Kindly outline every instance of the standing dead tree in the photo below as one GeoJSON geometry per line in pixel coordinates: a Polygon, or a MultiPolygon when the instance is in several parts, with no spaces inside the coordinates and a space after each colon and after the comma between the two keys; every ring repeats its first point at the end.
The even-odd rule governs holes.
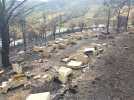
{"type": "Polygon", "coordinates": [[[47,18],[45,13],[44,12],[42,18],[43,16],[43,20],[40,26],[40,33],[43,41],[45,38],[45,45],[47,45],[47,33],[48,29],[47,24],[47,18]]]}
{"type": "Polygon", "coordinates": [[[50,29],[52,33],[54,41],[56,38],[56,34],[58,23],[57,17],[55,18],[49,23],[50,29]]]}
{"type": "Polygon", "coordinates": [[[107,14],[106,12],[107,16],[106,29],[106,33],[109,34],[110,32],[109,31],[110,25],[111,13],[111,7],[112,9],[111,4],[113,0],[104,0],[104,5],[106,8],[106,10],[107,14]]]}
{"type": "Polygon", "coordinates": [[[131,0],[112,0],[114,1],[113,6],[114,4],[115,14],[117,17],[117,29],[116,27],[117,32],[120,32],[122,28],[124,30],[122,31],[127,31],[128,23],[129,16],[131,7],[131,0]]]}
{"type": "Polygon", "coordinates": [[[128,8],[127,13],[127,18],[125,30],[127,33],[128,29],[128,22],[130,13],[131,7],[131,0],[128,0],[127,3],[128,8]]]}
{"type": "Polygon", "coordinates": [[[78,26],[79,26],[81,32],[82,32],[85,26],[85,23],[83,22],[79,22],[78,26]]]}
{"type": "Polygon", "coordinates": [[[18,8],[22,7],[22,5],[28,0],[17,1],[19,0],[9,0],[11,1],[7,0],[9,1],[4,0],[0,0],[0,31],[2,42],[2,53],[1,51],[2,55],[2,64],[4,68],[6,68],[10,66],[9,55],[10,38],[9,33],[9,24],[11,20],[14,16],[14,14],[18,8]]]}
{"type": "Polygon", "coordinates": [[[70,31],[72,32],[76,32],[74,30],[76,26],[77,25],[73,22],[72,21],[69,25],[70,31]]]}

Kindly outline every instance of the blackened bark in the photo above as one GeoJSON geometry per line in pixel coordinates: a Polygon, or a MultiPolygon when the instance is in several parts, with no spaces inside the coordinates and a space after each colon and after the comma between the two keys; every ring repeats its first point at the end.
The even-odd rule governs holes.
{"type": "Polygon", "coordinates": [[[128,8],[127,19],[125,29],[126,33],[128,30],[128,22],[130,13],[131,7],[131,0],[128,0],[128,8]]]}
{"type": "Polygon", "coordinates": [[[109,34],[109,30],[110,22],[110,16],[111,12],[109,7],[108,11],[108,15],[107,24],[107,34],[109,34]]]}
{"type": "Polygon", "coordinates": [[[54,25],[53,28],[53,35],[55,41],[56,38],[56,25],[54,25]]]}
{"type": "Polygon", "coordinates": [[[24,18],[21,22],[22,26],[22,30],[23,38],[24,46],[24,50],[26,53],[27,49],[26,36],[26,29],[25,20],[24,18]]]}
{"type": "Polygon", "coordinates": [[[2,65],[5,69],[6,68],[10,66],[9,55],[9,48],[10,44],[9,31],[9,25],[7,23],[6,18],[3,13],[2,15],[1,13],[0,18],[0,31],[2,42],[2,51],[1,49],[2,57],[2,65]]]}
{"type": "Polygon", "coordinates": [[[119,21],[120,17],[120,11],[118,12],[117,21],[117,32],[121,31],[120,30],[120,19],[119,21]]]}
{"type": "Polygon", "coordinates": [[[45,46],[47,46],[47,36],[45,32],[45,46]]]}

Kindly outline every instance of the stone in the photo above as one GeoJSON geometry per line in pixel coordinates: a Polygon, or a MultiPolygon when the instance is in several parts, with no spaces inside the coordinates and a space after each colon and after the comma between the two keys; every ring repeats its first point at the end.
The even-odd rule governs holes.
{"type": "Polygon", "coordinates": [[[33,73],[29,72],[25,72],[25,76],[29,78],[33,77],[35,75],[33,73]]]}
{"type": "Polygon", "coordinates": [[[84,54],[88,56],[89,58],[90,55],[94,55],[96,51],[94,47],[90,47],[92,48],[85,48],[84,50],[84,54]]]}
{"type": "Polygon", "coordinates": [[[104,51],[104,49],[103,48],[99,48],[98,51],[98,53],[103,53],[104,51]]]}
{"type": "Polygon", "coordinates": [[[9,82],[9,84],[10,88],[14,88],[24,85],[27,81],[27,77],[23,74],[18,74],[16,75],[15,75],[11,78],[10,78],[8,82],[9,82]]]}
{"type": "Polygon", "coordinates": [[[22,68],[19,64],[15,63],[16,64],[12,64],[13,71],[17,73],[18,74],[19,74],[23,73],[23,69],[22,68]]]}
{"type": "Polygon", "coordinates": [[[40,79],[41,77],[41,75],[37,75],[32,78],[34,79],[37,80],[35,79],[40,79]]]}
{"type": "Polygon", "coordinates": [[[107,43],[103,43],[102,46],[107,46],[108,44],[107,43]]]}
{"type": "Polygon", "coordinates": [[[22,55],[26,52],[24,51],[19,51],[18,54],[20,55],[22,55]]]}
{"type": "Polygon", "coordinates": [[[66,45],[62,43],[59,43],[58,45],[58,49],[65,49],[66,47],[66,45]]]}
{"type": "Polygon", "coordinates": [[[44,58],[50,58],[51,56],[51,55],[47,50],[43,50],[42,55],[44,58]]]}
{"type": "Polygon", "coordinates": [[[32,50],[35,52],[43,52],[43,51],[45,48],[44,47],[34,46],[32,50]]]}
{"type": "Polygon", "coordinates": [[[63,42],[63,39],[61,38],[57,38],[55,41],[56,44],[63,42]]]}
{"type": "Polygon", "coordinates": [[[82,36],[76,36],[75,39],[78,40],[82,40],[82,36]]]}
{"type": "Polygon", "coordinates": [[[2,85],[0,87],[0,93],[7,93],[9,88],[9,84],[8,81],[6,82],[2,82],[2,85]]]}
{"type": "Polygon", "coordinates": [[[68,44],[71,45],[76,45],[76,43],[77,45],[76,40],[69,39],[68,44]]]}
{"type": "Polygon", "coordinates": [[[72,73],[72,69],[64,67],[60,67],[60,69],[58,71],[59,75],[59,79],[62,83],[66,83],[68,80],[69,75],[73,74],[72,73]]]}
{"type": "Polygon", "coordinates": [[[45,92],[43,93],[31,94],[25,99],[27,100],[51,100],[50,92],[45,92]]]}
{"type": "Polygon", "coordinates": [[[82,62],[82,64],[88,64],[89,60],[88,56],[87,56],[83,54],[79,54],[81,53],[77,54],[73,57],[70,59],[82,62]]]}
{"type": "Polygon", "coordinates": [[[82,64],[82,62],[80,61],[72,61],[74,60],[70,61],[67,65],[69,67],[74,68],[72,69],[77,69],[81,68],[82,64]]]}
{"type": "Polygon", "coordinates": [[[44,81],[50,82],[53,78],[53,76],[49,74],[44,75],[42,78],[46,80],[44,81]]]}
{"type": "Polygon", "coordinates": [[[70,61],[70,58],[63,58],[61,61],[66,63],[70,61]]]}
{"type": "Polygon", "coordinates": [[[4,70],[0,69],[0,74],[1,76],[4,72],[4,70]]]}

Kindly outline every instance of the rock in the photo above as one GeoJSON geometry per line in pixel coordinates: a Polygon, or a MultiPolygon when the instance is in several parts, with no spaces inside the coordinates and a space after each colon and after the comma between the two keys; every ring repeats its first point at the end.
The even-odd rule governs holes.
{"type": "Polygon", "coordinates": [[[68,44],[71,45],[76,45],[76,43],[77,45],[76,40],[69,39],[68,43],[69,42],[68,44]]]}
{"type": "Polygon", "coordinates": [[[75,39],[78,40],[82,40],[82,37],[80,36],[76,36],[75,39]]]}
{"type": "Polygon", "coordinates": [[[2,85],[0,87],[0,93],[7,93],[9,88],[9,83],[7,82],[2,82],[2,85]]]}
{"type": "Polygon", "coordinates": [[[50,93],[51,92],[45,92],[43,93],[31,94],[25,99],[27,100],[51,100],[50,93]]]}
{"type": "Polygon", "coordinates": [[[24,89],[27,90],[31,88],[32,87],[32,83],[33,82],[29,81],[28,82],[24,84],[24,89]]]}
{"type": "Polygon", "coordinates": [[[22,55],[26,52],[24,51],[19,51],[18,54],[20,55],[22,55]]]}
{"type": "Polygon", "coordinates": [[[46,50],[43,50],[42,55],[44,58],[50,58],[51,57],[50,53],[46,50]]]}
{"type": "Polygon", "coordinates": [[[77,69],[81,68],[82,62],[80,61],[72,61],[74,60],[70,61],[67,65],[69,67],[74,68],[72,69],[77,69]]]}
{"type": "Polygon", "coordinates": [[[53,78],[54,77],[49,74],[44,75],[42,78],[46,80],[44,81],[50,82],[53,78]]]}
{"type": "Polygon", "coordinates": [[[37,80],[35,79],[40,79],[41,77],[41,75],[37,75],[32,78],[34,79],[37,80]]]}
{"type": "Polygon", "coordinates": [[[104,49],[103,48],[99,48],[97,51],[99,52],[97,53],[103,53],[104,51],[104,49]]]}
{"type": "Polygon", "coordinates": [[[108,44],[107,43],[103,43],[102,46],[107,46],[108,44]]]}
{"type": "Polygon", "coordinates": [[[89,60],[88,56],[87,56],[83,54],[79,54],[81,53],[77,54],[73,57],[70,59],[82,62],[82,64],[88,64],[89,60]]]}
{"type": "Polygon", "coordinates": [[[18,75],[14,75],[11,79],[9,79],[8,83],[9,81],[9,88],[15,88],[25,84],[27,81],[27,76],[26,78],[24,74],[16,74],[18,75]]]}
{"type": "Polygon", "coordinates": [[[27,81],[27,79],[24,74],[18,74],[16,75],[11,78],[6,82],[2,82],[2,85],[0,87],[0,93],[7,93],[8,89],[11,89],[16,88],[20,86],[25,84],[27,81]]]}
{"type": "Polygon", "coordinates": [[[65,58],[61,60],[61,61],[66,63],[70,61],[70,58],[65,58]]]}
{"type": "Polygon", "coordinates": [[[33,77],[35,75],[33,73],[29,72],[25,72],[25,76],[29,78],[33,77]]]}
{"type": "Polygon", "coordinates": [[[66,45],[62,43],[59,43],[58,45],[58,49],[65,49],[66,47],[66,45]]]}
{"type": "Polygon", "coordinates": [[[96,51],[94,47],[90,47],[92,48],[85,48],[84,50],[84,54],[88,56],[89,58],[90,55],[94,55],[96,51]]]}
{"type": "Polygon", "coordinates": [[[13,71],[17,73],[18,74],[19,74],[23,73],[23,69],[22,68],[19,64],[15,63],[16,64],[12,64],[13,71]]]}
{"type": "Polygon", "coordinates": [[[66,83],[68,80],[69,75],[73,74],[72,73],[72,69],[64,67],[61,67],[58,71],[59,75],[59,79],[62,83],[66,83]]]}
{"type": "Polygon", "coordinates": [[[46,48],[44,47],[34,46],[32,50],[35,52],[44,52],[42,51],[46,48]]]}
{"type": "Polygon", "coordinates": [[[0,77],[4,72],[4,70],[0,69],[0,77]]]}
{"type": "Polygon", "coordinates": [[[57,38],[55,41],[56,44],[63,42],[63,39],[61,38],[57,38]]]}

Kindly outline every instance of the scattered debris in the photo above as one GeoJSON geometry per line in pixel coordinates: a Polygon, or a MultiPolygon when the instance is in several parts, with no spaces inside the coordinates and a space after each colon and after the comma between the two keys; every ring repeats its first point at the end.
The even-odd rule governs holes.
{"type": "Polygon", "coordinates": [[[74,60],[70,61],[67,65],[69,67],[74,68],[72,69],[77,69],[81,68],[82,62],[80,61],[72,61],[74,60]]]}
{"type": "Polygon", "coordinates": [[[94,47],[90,47],[92,48],[85,48],[84,50],[84,54],[86,54],[89,58],[90,55],[94,55],[96,51],[94,47]]]}
{"type": "Polygon", "coordinates": [[[35,52],[43,52],[45,49],[45,47],[34,46],[32,50],[35,52]]]}
{"type": "Polygon", "coordinates": [[[58,49],[65,49],[66,47],[66,45],[62,43],[59,43],[58,45],[58,49]]]}
{"type": "Polygon", "coordinates": [[[27,81],[27,77],[24,77],[26,76],[22,74],[19,74],[15,75],[7,81],[6,82],[2,82],[2,85],[0,87],[0,93],[7,93],[9,89],[17,88],[18,87],[25,84],[27,81]]]}
{"type": "Polygon", "coordinates": [[[26,52],[24,51],[19,51],[18,54],[20,55],[22,55],[26,52]]]}
{"type": "Polygon", "coordinates": [[[31,94],[25,99],[27,100],[51,100],[50,92],[45,92],[43,93],[31,94]]]}
{"type": "Polygon", "coordinates": [[[51,56],[51,55],[47,50],[43,50],[42,55],[44,58],[50,58],[51,56]]]}
{"type": "Polygon", "coordinates": [[[70,58],[65,58],[61,60],[61,61],[66,63],[70,61],[70,58]]]}
{"type": "Polygon", "coordinates": [[[70,60],[73,60],[82,62],[82,64],[88,64],[89,63],[89,59],[88,56],[82,53],[77,53],[73,55],[71,57],[70,55],[70,60]]]}
{"type": "Polygon", "coordinates": [[[4,70],[0,69],[0,74],[1,76],[4,72],[4,70]]]}
{"type": "Polygon", "coordinates": [[[29,72],[25,72],[25,76],[29,78],[33,77],[35,75],[33,73],[29,72]]]}
{"type": "Polygon", "coordinates": [[[59,79],[62,83],[66,83],[68,79],[69,75],[73,74],[72,73],[72,69],[64,67],[61,67],[58,72],[59,72],[59,79]]]}
{"type": "Polygon", "coordinates": [[[0,93],[7,93],[9,88],[9,83],[7,82],[2,82],[2,85],[0,87],[0,93]]]}
{"type": "Polygon", "coordinates": [[[49,74],[45,74],[45,75],[41,77],[44,79],[46,80],[44,81],[50,82],[53,78],[53,76],[49,74]]]}
{"type": "Polygon", "coordinates": [[[32,78],[34,79],[37,80],[35,79],[40,79],[41,77],[41,75],[37,75],[32,78]]]}
{"type": "Polygon", "coordinates": [[[19,74],[12,76],[11,79],[9,79],[8,83],[9,81],[9,88],[12,88],[10,89],[14,88],[24,85],[27,81],[27,77],[23,74],[19,74]]]}
{"type": "Polygon", "coordinates": [[[70,42],[68,44],[72,45],[76,45],[76,43],[77,45],[76,40],[69,39],[71,40],[67,41],[70,42]]]}
{"type": "Polygon", "coordinates": [[[24,73],[23,72],[22,66],[18,65],[20,64],[15,63],[16,64],[12,64],[13,71],[17,73],[18,74],[24,73]]]}

